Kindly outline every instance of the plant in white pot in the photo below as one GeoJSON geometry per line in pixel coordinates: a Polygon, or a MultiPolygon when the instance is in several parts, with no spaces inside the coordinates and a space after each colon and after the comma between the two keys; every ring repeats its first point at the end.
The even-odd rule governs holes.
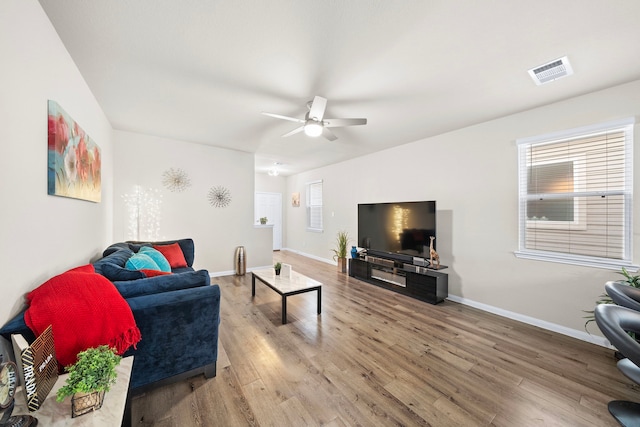
{"type": "Polygon", "coordinates": [[[121,360],[121,356],[117,355],[113,348],[104,345],[94,348],[90,348],[79,353],[77,363],[64,368],[69,374],[64,386],[59,389],[56,396],[57,401],[62,401],[67,396],[72,396],[72,418],[101,408],[105,394],[116,381],[117,373],[115,369],[121,360]]]}
{"type": "Polygon", "coordinates": [[[334,255],[333,259],[337,260],[338,266],[338,270],[342,272],[342,273],[346,273],[346,264],[347,248],[349,240],[349,234],[345,231],[338,231],[336,239],[336,247],[337,248],[333,249],[334,255]]]}

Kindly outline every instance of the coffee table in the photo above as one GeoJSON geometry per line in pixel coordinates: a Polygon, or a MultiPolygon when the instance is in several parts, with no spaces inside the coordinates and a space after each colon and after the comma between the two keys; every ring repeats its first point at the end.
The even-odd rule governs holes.
{"type": "Polygon", "coordinates": [[[261,269],[252,271],[252,297],[255,297],[255,289],[256,279],[263,283],[282,296],[282,324],[287,324],[287,297],[311,291],[317,291],[317,314],[321,314],[321,283],[315,280],[294,271],[291,271],[288,276],[276,275],[273,268],[261,269]]]}

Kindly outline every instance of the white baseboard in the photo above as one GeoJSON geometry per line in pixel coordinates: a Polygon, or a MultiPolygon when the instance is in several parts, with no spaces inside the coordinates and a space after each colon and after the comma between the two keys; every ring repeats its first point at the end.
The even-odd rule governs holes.
{"type": "Polygon", "coordinates": [[[337,266],[337,262],[334,260],[322,258],[314,255],[295,250],[288,248],[284,248],[281,250],[284,250],[310,258],[318,261],[337,266]]]}
{"type": "Polygon", "coordinates": [[[234,275],[235,273],[234,269],[230,271],[225,271],[213,272],[209,272],[209,275],[211,278],[225,276],[234,275]]]}
{"type": "Polygon", "coordinates": [[[584,341],[604,347],[613,349],[613,347],[607,339],[603,337],[592,335],[585,331],[577,330],[528,316],[513,312],[489,305],[453,295],[449,295],[447,299],[451,301],[470,306],[494,314],[524,323],[539,327],[543,329],[551,331],[575,338],[584,341]]]}

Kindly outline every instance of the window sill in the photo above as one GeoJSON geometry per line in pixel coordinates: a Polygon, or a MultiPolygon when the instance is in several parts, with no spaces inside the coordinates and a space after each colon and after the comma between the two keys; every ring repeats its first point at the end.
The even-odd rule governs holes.
{"type": "Polygon", "coordinates": [[[310,232],[323,233],[323,229],[309,228],[307,228],[306,231],[310,232]]]}
{"type": "Polygon", "coordinates": [[[640,267],[624,260],[619,260],[582,256],[550,252],[528,251],[514,251],[515,256],[522,259],[527,259],[567,264],[615,270],[620,270],[624,267],[628,272],[637,272],[640,267]]]}

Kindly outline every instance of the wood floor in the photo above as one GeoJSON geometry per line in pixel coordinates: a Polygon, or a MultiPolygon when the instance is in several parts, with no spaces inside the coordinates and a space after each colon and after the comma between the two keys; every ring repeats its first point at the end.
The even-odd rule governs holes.
{"type": "Polygon", "coordinates": [[[605,407],[613,398],[640,401],[640,390],[616,369],[613,351],[448,301],[434,306],[362,282],[337,272],[336,267],[284,251],[274,253],[274,259],[292,264],[294,269],[323,283],[322,315],[316,315],[316,292],[289,297],[287,325],[281,325],[280,297],[264,285],[256,284],[256,297],[251,299],[251,274],[216,278],[222,293],[220,336],[221,343],[217,377],[207,380],[202,376],[156,389],[132,400],[133,426],[526,426],[617,426],[605,407]]]}

